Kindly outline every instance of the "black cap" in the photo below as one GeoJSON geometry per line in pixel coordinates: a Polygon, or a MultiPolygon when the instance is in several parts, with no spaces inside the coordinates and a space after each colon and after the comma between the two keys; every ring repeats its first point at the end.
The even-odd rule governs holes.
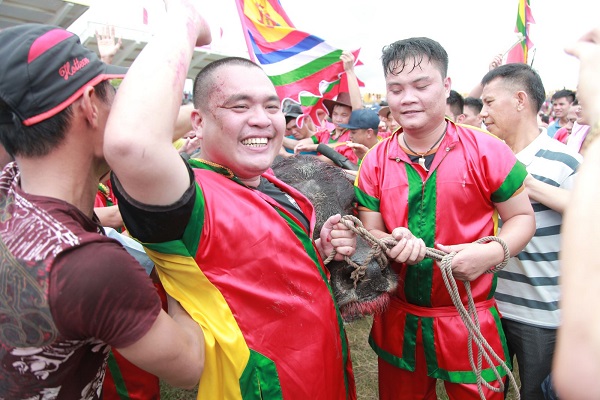
{"type": "Polygon", "coordinates": [[[288,102],[288,103],[284,105],[283,110],[282,110],[285,116],[287,122],[300,116],[303,115],[303,111],[300,105],[296,103],[288,102]]]}
{"type": "MultiPolygon", "coordinates": [[[[81,96],[85,87],[89,85],[93,86],[107,79],[123,78],[128,69],[104,64],[94,52],[82,45],[78,36],[59,27],[39,24],[24,24],[5,29],[0,32],[0,98],[6,102],[15,116],[26,126],[34,125],[55,115],[66,108],[81,96]]],[[[7,115],[0,116],[5,119],[7,115]]]]}

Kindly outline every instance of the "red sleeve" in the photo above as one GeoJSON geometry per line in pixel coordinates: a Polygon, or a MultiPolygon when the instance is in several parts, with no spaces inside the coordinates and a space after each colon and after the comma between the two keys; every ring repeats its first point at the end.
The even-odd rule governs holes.
{"type": "Polygon", "coordinates": [[[560,141],[561,143],[566,144],[569,132],[568,132],[566,128],[562,127],[564,128],[560,128],[556,133],[553,138],[556,140],[560,141]]]}
{"type": "MultiPolygon", "coordinates": [[[[316,137],[318,141],[318,143],[323,143],[327,144],[329,140],[330,134],[330,132],[326,130],[321,129],[316,132],[315,131],[314,137],[316,137]]],[[[314,138],[313,141],[314,143],[314,138]]]]}
{"type": "Polygon", "coordinates": [[[156,319],[161,309],[160,299],[150,279],[144,270],[126,250],[115,242],[97,242],[78,247],[59,255],[51,272],[49,290],[49,302],[53,317],[61,334],[70,339],[96,338],[114,347],[121,348],[133,344],[147,333],[156,319]]]}
{"type": "Polygon", "coordinates": [[[94,208],[99,207],[106,207],[106,199],[99,189],[96,195],[94,203],[94,208]]]}

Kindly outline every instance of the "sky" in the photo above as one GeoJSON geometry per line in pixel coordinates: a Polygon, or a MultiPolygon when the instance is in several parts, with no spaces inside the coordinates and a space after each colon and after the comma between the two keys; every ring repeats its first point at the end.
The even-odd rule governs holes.
{"type": "MultiPolygon", "coordinates": [[[[439,41],[449,54],[449,75],[452,81],[452,88],[463,94],[468,93],[480,80],[488,70],[488,65],[496,54],[505,52],[519,39],[514,32],[518,0],[410,0],[280,0],[281,5],[296,28],[320,37],[332,45],[345,50],[361,49],[360,59],[364,65],[356,68],[357,76],[366,84],[362,91],[385,94],[385,84],[380,59],[382,47],[400,39],[417,36],[425,36],[439,41]]],[[[576,59],[564,53],[564,48],[600,23],[593,7],[594,0],[530,0],[531,8],[536,23],[530,26],[530,37],[536,50],[530,50],[529,61],[539,73],[548,93],[563,88],[576,89],[579,63],[576,59]]],[[[205,15],[213,31],[212,50],[230,55],[248,56],[239,18],[234,0],[217,0],[207,3],[205,15]]],[[[144,2],[146,6],[163,7],[161,0],[137,0],[144,2]]]]}
{"type": "MultiPolygon", "coordinates": [[[[382,47],[397,40],[417,36],[425,36],[439,41],[449,54],[449,75],[452,80],[452,88],[462,93],[468,93],[480,80],[488,70],[488,65],[496,54],[506,52],[518,38],[514,32],[518,0],[370,0],[279,0],[296,28],[320,37],[336,47],[349,50],[361,49],[360,58],[364,65],[356,68],[357,75],[366,84],[362,91],[385,93],[385,86],[380,59],[382,47]]],[[[541,76],[547,92],[563,88],[576,89],[579,63],[576,59],[564,53],[564,48],[600,23],[597,12],[593,9],[594,0],[531,0],[531,9],[536,23],[530,27],[530,37],[537,50],[530,52],[530,59],[534,55],[533,66],[541,76]]],[[[221,9],[212,20],[223,28],[223,41],[241,41],[241,52],[246,50],[233,0],[219,0],[221,9]]]]}

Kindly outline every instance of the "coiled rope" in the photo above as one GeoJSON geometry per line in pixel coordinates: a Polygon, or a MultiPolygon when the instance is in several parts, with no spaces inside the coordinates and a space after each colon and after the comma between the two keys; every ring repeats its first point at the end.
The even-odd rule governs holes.
{"type": "MultiPolygon", "coordinates": [[[[471,368],[476,376],[478,391],[481,399],[485,400],[483,387],[495,392],[504,392],[504,383],[497,369],[493,367],[493,359],[497,361],[506,372],[514,388],[518,387],[512,373],[504,361],[495,352],[481,333],[479,321],[469,281],[463,281],[467,299],[467,307],[462,303],[458,287],[452,273],[452,261],[457,252],[446,253],[438,249],[427,247],[425,257],[438,261],[445,285],[458,312],[468,332],[468,351],[471,368]],[[495,375],[496,380],[499,384],[498,388],[491,385],[482,378],[482,362],[484,357],[495,375]],[[477,362],[475,363],[473,352],[473,342],[477,347],[478,351],[477,362]]],[[[360,279],[364,276],[368,264],[374,259],[383,270],[389,263],[385,252],[396,245],[397,241],[390,237],[379,239],[366,230],[359,219],[351,215],[344,215],[340,222],[365,240],[371,245],[371,249],[362,264],[357,264],[348,257],[344,260],[355,269],[350,276],[354,281],[355,288],[360,279]]],[[[486,236],[473,243],[487,243],[493,241],[500,243],[504,250],[504,261],[485,273],[494,273],[505,267],[510,257],[510,253],[506,244],[503,240],[495,236],[486,236]]],[[[335,249],[323,263],[327,264],[335,257],[336,253],[335,249]]],[[[517,389],[515,398],[520,399],[517,389]]]]}

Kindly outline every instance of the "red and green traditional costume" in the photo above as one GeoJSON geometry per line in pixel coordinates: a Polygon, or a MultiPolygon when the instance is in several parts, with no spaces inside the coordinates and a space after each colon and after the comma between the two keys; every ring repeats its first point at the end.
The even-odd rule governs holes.
{"type": "MultiPolygon", "coordinates": [[[[525,167],[517,161],[511,150],[495,137],[485,132],[448,122],[447,132],[436,153],[429,172],[412,162],[399,144],[400,130],[373,148],[364,158],[355,184],[359,203],[362,207],[381,213],[387,232],[397,227],[408,227],[415,236],[423,239],[427,247],[433,247],[436,243],[449,245],[473,242],[482,237],[497,234],[497,214],[494,204],[506,201],[520,191],[526,174],[525,167]]],[[[415,371],[415,351],[424,351],[428,376],[456,383],[476,383],[476,377],[471,368],[468,355],[468,333],[453,304],[443,281],[439,267],[429,258],[416,265],[392,264],[399,275],[399,284],[396,295],[388,309],[374,319],[370,340],[371,345],[379,357],[395,367],[415,371]],[[423,349],[415,349],[421,341],[423,349]]],[[[470,284],[477,307],[482,333],[498,355],[507,357],[507,351],[493,294],[495,290],[496,278],[494,274],[484,274],[470,284]]],[[[484,361],[483,378],[491,382],[496,378],[491,368],[497,368],[503,377],[505,371],[497,365],[490,366],[484,361]]],[[[458,283],[464,305],[466,301],[464,286],[458,283]]]]}
{"type": "Polygon", "coordinates": [[[269,175],[263,176],[293,198],[310,221],[310,232],[300,222],[270,197],[235,180],[196,160],[190,160],[195,178],[195,197],[192,214],[181,239],[158,244],[144,243],[148,253],[155,261],[161,281],[168,293],[178,300],[203,329],[206,346],[206,360],[198,394],[200,399],[355,399],[355,391],[347,342],[342,320],[328,283],[328,274],[311,238],[315,221],[314,210],[308,200],[298,192],[269,175]]]}

